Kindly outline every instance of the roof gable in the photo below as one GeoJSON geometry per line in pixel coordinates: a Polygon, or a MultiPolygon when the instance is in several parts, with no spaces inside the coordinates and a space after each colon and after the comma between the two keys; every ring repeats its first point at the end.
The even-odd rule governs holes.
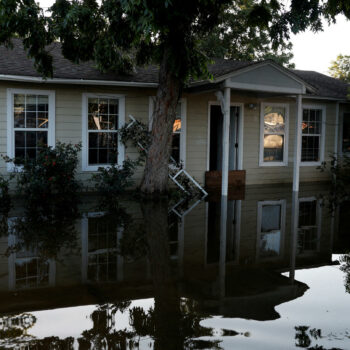
{"type": "Polygon", "coordinates": [[[310,90],[315,90],[300,78],[296,76],[288,70],[281,67],[270,61],[265,61],[239,70],[225,77],[225,86],[238,89],[257,91],[261,91],[291,93],[305,93],[307,88],[310,90]]]}

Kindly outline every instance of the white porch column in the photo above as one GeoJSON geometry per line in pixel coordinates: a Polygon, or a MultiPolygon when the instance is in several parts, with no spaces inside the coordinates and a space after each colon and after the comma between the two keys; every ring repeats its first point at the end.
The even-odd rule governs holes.
{"type": "Polygon", "coordinates": [[[302,132],[302,112],[303,114],[302,107],[302,96],[300,93],[297,97],[296,104],[296,116],[295,133],[294,156],[293,180],[293,191],[299,191],[299,180],[300,168],[301,154],[302,132]]]}
{"type": "Polygon", "coordinates": [[[228,196],[228,179],[229,157],[229,141],[230,119],[230,101],[231,89],[228,87],[224,87],[224,100],[223,123],[223,136],[222,143],[223,147],[222,156],[222,196],[228,196]]]}

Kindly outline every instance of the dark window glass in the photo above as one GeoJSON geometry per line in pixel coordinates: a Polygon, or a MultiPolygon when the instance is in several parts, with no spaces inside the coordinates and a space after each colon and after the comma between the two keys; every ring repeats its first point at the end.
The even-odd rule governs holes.
{"type": "Polygon", "coordinates": [[[343,117],[343,128],[342,147],[342,151],[345,152],[350,152],[350,113],[345,113],[343,117]]]}
{"type": "Polygon", "coordinates": [[[319,152],[320,150],[319,144],[320,140],[320,136],[304,136],[303,134],[302,139],[302,148],[301,161],[307,162],[311,162],[315,161],[316,162],[320,160],[319,152]]]}

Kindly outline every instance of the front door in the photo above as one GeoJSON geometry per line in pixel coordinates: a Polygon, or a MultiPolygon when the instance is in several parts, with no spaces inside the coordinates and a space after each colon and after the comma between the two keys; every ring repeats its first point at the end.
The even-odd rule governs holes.
{"type": "MultiPolygon", "coordinates": [[[[223,116],[221,111],[221,107],[217,105],[210,105],[210,144],[209,167],[209,171],[222,171],[222,146],[223,124],[223,116]]],[[[231,106],[230,111],[230,119],[229,142],[229,170],[238,170],[238,159],[239,139],[238,134],[239,128],[240,106],[231,106]]]]}

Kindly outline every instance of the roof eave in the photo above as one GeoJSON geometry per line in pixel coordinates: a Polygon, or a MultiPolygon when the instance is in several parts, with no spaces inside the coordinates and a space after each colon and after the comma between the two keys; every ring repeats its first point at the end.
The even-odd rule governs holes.
{"type": "Polygon", "coordinates": [[[123,81],[96,80],[76,79],[67,79],[59,78],[45,79],[40,77],[26,76],[8,75],[4,74],[0,74],[0,80],[4,81],[25,82],[31,83],[62,84],[87,85],[95,85],[112,86],[135,87],[145,87],[154,88],[158,87],[158,83],[143,82],[123,81]]]}

